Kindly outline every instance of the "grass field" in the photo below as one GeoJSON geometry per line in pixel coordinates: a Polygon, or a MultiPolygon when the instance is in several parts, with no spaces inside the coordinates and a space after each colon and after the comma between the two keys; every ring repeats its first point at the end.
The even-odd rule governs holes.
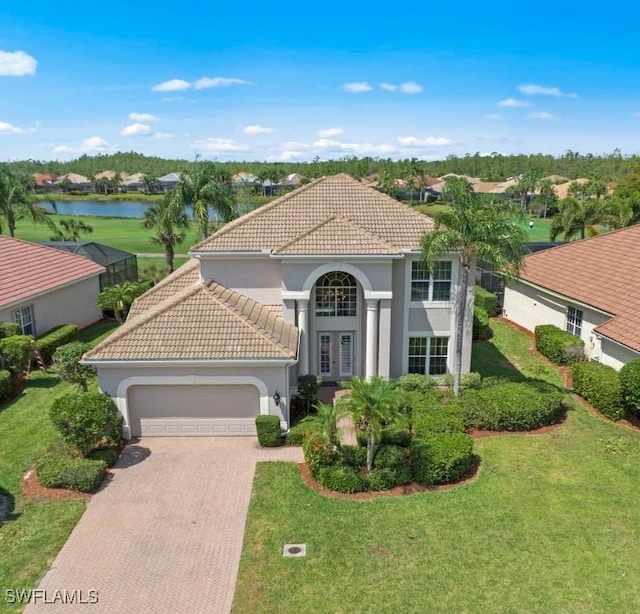
{"type": "MultiPolygon", "coordinates": [[[[598,418],[573,399],[567,420],[556,431],[534,435],[504,435],[476,440],[474,447],[481,460],[479,475],[473,482],[447,490],[365,501],[349,501],[324,497],[303,484],[294,464],[268,463],[258,465],[248,519],[233,613],[312,612],[466,613],[635,612],[640,602],[640,558],[636,555],[640,523],[640,433],[598,418]],[[290,559],[281,557],[284,543],[306,543],[307,557],[290,559]]],[[[529,338],[498,321],[494,341],[474,345],[474,369],[517,379],[522,372],[560,383],[550,364],[528,352],[529,338]]]]}

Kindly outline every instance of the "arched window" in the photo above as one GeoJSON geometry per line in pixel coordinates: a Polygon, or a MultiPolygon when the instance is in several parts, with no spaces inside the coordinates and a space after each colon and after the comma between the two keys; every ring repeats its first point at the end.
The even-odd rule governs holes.
{"type": "Polygon", "coordinates": [[[337,271],[328,273],[319,278],[316,284],[316,316],[325,317],[352,317],[356,316],[357,291],[357,283],[354,277],[347,273],[337,271]]]}

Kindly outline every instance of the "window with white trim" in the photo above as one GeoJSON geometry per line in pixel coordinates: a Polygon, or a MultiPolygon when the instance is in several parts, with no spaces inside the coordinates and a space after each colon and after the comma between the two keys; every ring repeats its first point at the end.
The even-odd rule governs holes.
{"type": "Polygon", "coordinates": [[[353,276],[344,272],[334,271],[324,275],[317,281],[316,286],[315,315],[322,317],[353,317],[357,315],[357,282],[353,276]]]}
{"type": "Polygon", "coordinates": [[[449,337],[410,337],[408,349],[408,373],[415,373],[433,375],[445,374],[447,371],[448,355],[449,337]]]}
{"type": "Polygon", "coordinates": [[[566,316],[566,331],[578,337],[581,337],[583,318],[583,311],[572,306],[568,306],[566,316]]]}
{"type": "Polygon", "coordinates": [[[412,261],[411,266],[411,302],[429,302],[433,301],[448,302],[451,298],[452,274],[452,261],[446,260],[444,261],[438,261],[434,266],[430,274],[427,266],[422,261],[412,261]]]}
{"type": "Polygon", "coordinates": [[[14,321],[20,325],[22,335],[31,335],[35,336],[35,322],[33,310],[33,306],[27,306],[19,309],[14,312],[14,321]]]}

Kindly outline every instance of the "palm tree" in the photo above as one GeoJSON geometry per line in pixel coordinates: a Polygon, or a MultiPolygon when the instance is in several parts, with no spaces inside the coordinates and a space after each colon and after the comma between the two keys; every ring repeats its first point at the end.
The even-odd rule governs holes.
{"type": "Polygon", "coordinates": [[[169,273],[174,272],[174,265],[175,247],[182,242],[185,236],[184,230],[189,227],[189,222],[185,212],[171,197],[165,196],[162,200],[150,206],[145,212],[142,226],[147,229],[152,229],[156,234],[151,238],[151,242],[164,248],[169,273]]]}
{"type": "Polygon", "coordinates": [[[459,394],[462,366],[463,342],[465,325],[471,314],[473,302],[471,271],[476,259],[485,262],[504,275],[517,276],[522,262],[526,234],[514,221],[523,210],[512,202],[503,200],[495,201],[481,194],[476,194],[469,188],[457,183],[450,192],[453,199],[451,207],[436,214],[435,218],[436,226],[435,230],[424,235],[421,240],[422,255],[421,260],[431,272],[443,256],[456,253],[460,256],[460,279],[455,296],[455,312],[456,326],[453,377],[453,389],[455,394],[459,394]]]}
{"type": "Polygon", "coordinates": [[[350,391],[348,396],[342,398],[339,404],[351,414],[355,425],[366,433],[367,439],[367,471],[371,471],[376,445],[380,440],[382,428],[387,424],[392,422],[402,411],[404,394],[388,380],[377,376],[368,380],[355,375],[350,381],[343,382],[342,386],[350,391]]]}
{"type": "Polygon", "coordinates": [[[558,199],[555,191],[553,182],[550,179],[546,178],[541,180],[538,185],[539,189],[539,195],[536,199],[536,205],[543,207],[542,217],[546,218],[550,209],[554,210],[557,205],[558,199]]]}
{"type": "Polygon", "coordinates": [[[78,241],[81,237],[82,234],[89,234],[93,232],[93,227],[85,223],[81,220],[77,220],[70,218],[72,219],[62,220],[60,222],[60,227],[63,229],[56,229],[55,234],[49,238],[52,241],[78,241]]]}
{"type": "Polygon", "coordinates": [[[316,431],[326,438],[333,446],[338,446],[338,436],[337,423],[340,413],[338,405],[334,403],[328,404],[319,402],[315,405],[316,413],[308,416],[301,420],[299,424],[303,424],[309,427],[311,430],[316,431]]]}
{"type": "Polygon", "coordinates": [[[152,193],[155,191],[155,187],[157,182],[157,177],[149,174],[143,174],[141,180],[146,192],[148,193],[152,193]]]}
{"type": "Polygon", "coordinates": [[[219,219],[226,223],[237,217],[237,212],[234,192],[231,187],[230,177],[226,171],[220,169],[210,162],[196,162],[191,168],[183,173],[181,180],[171,193],[171,197],[175,205],[183,210],[191,209],[197,224],[201,238],[204,241],[209,235],[210,222],[209,213],[212,209],[219,219]]]}
{"type": "Polygon", "coordinates": [[[0,220],[5,221],[11,238],[15,236],[15,231],[18,221],[22,219],[30,219],[33,224],[43,223],[53,230],[56,230],[55,222],[49,218],[44,210],[36,206],[24,182],[7,168],[0,168],[0,220]]]}
{"type": "Polygon", "coordinates": [[[111,286],[103,290],[99,295],[97,304],[101,309],[112,310],[118,322],[122,323],[126,318],[129,309],[134,300],[148,290],[151,285],[147,282],[130,282],[128,281],[120,285],[111,286]]]}
{"type": "Polygon", "coordinates": [[[592,199],[582,200],[571,196],[564,199],[559,202],[559,212],[552,220],[550,228],[550,240],[554,241],[557,237],[561,236],[564,241],[568,241],[577,235],[583,240],[588,232],[591,235],[598,234],[595,225],[606,220],[607,216],[603,205],[601,201],[592,199]]]}

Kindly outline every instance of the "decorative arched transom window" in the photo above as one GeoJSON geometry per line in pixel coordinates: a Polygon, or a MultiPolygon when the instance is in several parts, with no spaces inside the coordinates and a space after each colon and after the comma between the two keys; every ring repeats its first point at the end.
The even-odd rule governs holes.
{"type": "Polygon", "coordinates": [[[316,284],[316,305],[315,312],[316,316],[325,317],[353,317],[357,315],[356,311],[357,303],[357,283],[354,277],[347,273],[335,271],[325,274],[319,278],[316,284]]]}

